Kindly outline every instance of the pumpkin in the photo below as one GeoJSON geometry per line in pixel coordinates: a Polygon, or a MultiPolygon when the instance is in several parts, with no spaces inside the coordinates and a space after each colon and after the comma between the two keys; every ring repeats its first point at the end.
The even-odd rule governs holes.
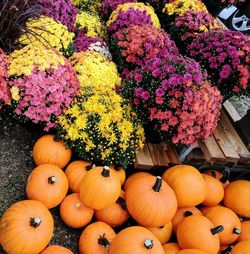
{"type": "Polygon", "coordinates": [[[121,190],[121,183],[119,178],[107,166],[102,167],[97,167],[94,169],[87,172],[85,176],[82,180],[80,184],[80,198],[86,206],[90,207],[90,208],[98,210],[103,209],[109,207],[116,202],[120,194],[121,190]]]}
{"type": "Polygon", "coordinates": [[[191,166],[185,165],[178,165],[172,167],[165,171],[162,177],[170,186],[174,191],[176,195],[178,203],[178,207],[188,207],[195,206],[201,203],[205,200],[207,192],[207,187],[205,181],[202,176],[200,172],[195,168],[191,166]]]}
{"type": "Polygon", "coordinates": [[[118,169],[112,166],[111,165],[110,169],[113,170],[120,180],[121,181],[121,185],[123,185],[126,179],[126,173],[124,169],[122,168],[118,168],[118,169]]]}
{"type": "Polygon", "coordinates": [[[124,229],[118,233],[116,237],[113,241],[110,248],[109,253],[110,254],[128,254],[126,253],[140,254],[144,253],[151,254],[149,253],[156,254],[164,254],[164,251],[162,246],[158,239],[147,229],[143,227],[137,226],[133,226],[124,229]]]}
{"type": "Polygon", "coordinates": [[[242,241],[238,243],[232,248],[231,253],[232,254],[248,254],[250,249],[250,241],[242,241]]]}
{"type": "Polygon", "coordinates": [[[246,218],[250,218],[250,181],[244,180],[239,180],[232,182],[228,185],[227,185],[225,189],[225,193],[223,201],[224,205],[232,210],[239,215],[246,218]]]}
{"type": "Polygon", "coordinates": [[[110,245],[112,242],[116,237],[116,235],[114,231],[110,226],[103,222],[96,222],[87,226],[82,233],[80,237],[79,244],[79,248],[80,254],[91,254],[95,253],[102,254],[108,254],[109,252],[110,245]]]}
{"type": "Polygon", "coordinates": [[[133,174],[128,177],[125,182],[123,188],[125,191],[126,193],[127,188],[129,185],[131,183],[135,180],[141,177],[142,176],[150,176],[151,174],[144,172],[137,172],[133,174]]]}
{"type": "Polygon", "coordinates": [[[165,254],[177,254],[180,249],[177,243],[167,243],[163,245],[163,247],[165,254]]]}
{"type": "Polygon", "coordinates": [[[207,186],[207,193],[205,199],[202,203],[205,206],[215,206],[219,204],[222,200],[224,196],[224,188],[219,180],[206,174],[202,174],[207,186]]]}
{"type": "Polygon", "coordinates": [[[210,253],[201,250],[195,249],[185,249],[180,251],[179,250],[178,254],[208,254],[210,253]]]}
{"type": "Polygon", "coordinates": [[[172,223],[170,222],[160,227],[148,227],[147,229],[150,231],[157,237],[161,244],[163,244],[169,241],[170,238],[172,234],[172,223]]]}
{"type": "Polygon", "coordinates": [[[198,208],[194,207],[189,207],[187,208],[178,208],[176,213],[172,219],[172,223],[174,232],[176,232],[179,224],[180,224],[185,217],[192,215],[202,215],[202,214],[198,208]]]}
{"type": "Polygon", "coordinates": [[[219,235],[220,243],[222,245],[229,245],[236,241],[239,236],[241,232],[241,224],[240,220],[236,214],[231,210],[225,207],[221,206],[217,206],[213,207],[205,207],[201,209],[202,212],[204,216],[208,218],[214,225],[222,225],[225,229],[217,235],[219,235]]]}
{"type": "Polygon", "coordinates": [[[48,244],[53,234],[54,224],[53,219],[48,209],[41,202],[33,200],[26,200],[24,201],[20,201],[14,204],[5,211],[1,219],[0,224],[0,241],[3,249],[6,253],[11,254],[21,254],[40,253],[48,244]]]}
{"type": "Polygon", "coordinates": [[[86,175],[87,171],[91,169],[91,163],[84,161],[79,160],[77,161],[71,162],[67,167],[65,171],[65,173],[68,179],[70,191],[74,193],[79,193],[80,191],[80,183],[84,176],[86,175]]]}
{"type": "Polygon", "coordinates": [[[107,208],[95,211],[95,216],[98,221],[102,221],[106,223],[112,227],[116,227],[121,225],[126,222],[129,217],[129,215],[126,204],[125,199],[125,192],[121,191],[120,196],[114,204],[107,208]]]}
{"type": "Polygon", "coordinates": [[[233,247],[233,245],[222,245],[221,244],[219,253],[224,254],[231,254],[230,250],[231,251],[233,247]]]}
{"type": "Polygon", "coordinates": [[[66,248],[58,245],[51,245],[41,252],[41,254],[73,254],[73,252],[66,248]]]}
{"type": "Polygon", "coordinates": [[[244,241],[249,240],[250,242],[250,221],[243,221],[241,224],[241,233],[238,239],[238,241],[244,241]]]}
{"type": "Polygon", "coordinates": [[[225,169],[221,172],[217,170],[209,169],[211,170],[207,170],[203,172],[206,174],[207,174],[220,181],[224,188],[225,187],[229,184],[230,171],[226,169],[225,169]]]}
{"type": "Polygon", "coordinates": [[[90,208],[85,206],[82,201],[81,201],[78,193],[74,193],[65,197],[60,206],[60,215],[65,224],[72,228],[79,228],[83,227],[88,224],[91,220],[93,216],[94,212],[94,210],[90,208]]]}
{"type": "Polygon", "coordinates": [[[155,177],[150,175],[146,175],[136,179],[128,186],[126,193],[126,202],[128,210],[131,216],[141,225],[147,227],[159,227],[170,222],[174,215],[177,209],[177,202],[176,197],[173,190],[169,186],[160,176],[155,177]]]}
{"type": "Polygon", "coordinates": [[[68,190],[68,181],[66,176],[64,172],[58,167],[54,165],[50,164],[45,164],[37,167],[32,171],[28,178],[26,186],[26,192],[28,199],[37,200],[43,203],[48,209],[55,207],[60,204],[66,195],[68,190]]]}
{"type": "Polygon", "coordinates": [[[64,168],[69,162],[71,158],[72,152],[62,141],[55,141],[55,136],[53,135],[48,134],[41,137],[35,142],[33,149],[33,157],[34,161],[37,166],[44,164],[53,164],[61,168],[64,168]]]}
{"type": "Polygon", "coordinates": [[[178,244],[181,249],[197,249],[202,250],[211,254],[217,254],[220,248],[220,243],[218,233],[224,230],[221,225],[215,227],[213,223],[205,217],[200,215],[193,215],[185,218],[180,224],[177,229],[177,236],[178,244]]]}

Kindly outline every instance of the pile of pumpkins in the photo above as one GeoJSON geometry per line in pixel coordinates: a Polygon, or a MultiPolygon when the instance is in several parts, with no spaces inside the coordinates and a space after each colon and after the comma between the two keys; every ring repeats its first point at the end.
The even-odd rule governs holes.
{"type": "Polygon", "coordinates": [[[123,169],[117,170],[113,167],[92,165],[87,162],[78,160],[70,163],[72,152],[60,141],[55,141],[54,135],[46,135],[37,140],[33,149],[33,158],[37,166],[31,173],[27,180],[26,191],[28,199],[14,204],[4,212],[0,222],[0,243],[7,254],[56,254],[71,254],[73,252],[61,246],[47,246],[53,236],[54,222],[49,210],[60,205],[60,215],[65,224],[73,228],[84,228],[79,240],[79,253],[84,254],[141,254],[145,253],[160,254],[245,254],[250,253],[250,212],[250,181],[244,180],[239,180],[229,183],[219,171],[210,170],[201,174],[196,168],[186,165],[177,165],[166,170],[162,176],[155,176],[145,172],[136,172],[127,178],[123,169]],[[123,225],[131,217],[137,222],[136,226],[125,227],[117,235],[113,228],[123,225]],[[95,216],[96,222],[91,223],[93,216],[95,216]],[[170,239],[176,239],[176,242],[169,242],[170,239]],[[69,190],[72,194],[68,195],[69,190]]]}

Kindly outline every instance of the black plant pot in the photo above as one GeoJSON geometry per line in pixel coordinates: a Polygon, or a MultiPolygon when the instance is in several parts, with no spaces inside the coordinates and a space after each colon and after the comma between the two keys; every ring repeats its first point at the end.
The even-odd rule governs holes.
{"type": "Polygon", "coordinates": [[[154,129],[154,125],[151,123],[147,123],[149,124],[144,125],[145,136],[146,138],[146,142],[152,143],[157,144],[155,143],[160,143],[163,139],[162,137],[157,130],[154,129]]]}

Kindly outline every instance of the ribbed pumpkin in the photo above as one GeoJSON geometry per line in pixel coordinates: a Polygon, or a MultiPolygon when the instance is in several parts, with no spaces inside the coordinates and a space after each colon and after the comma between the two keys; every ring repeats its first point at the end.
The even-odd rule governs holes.
{"type": "Polygon", "coordinates": [[[241,224],[241,233],[238,239],[238,241],[246,241],[246,240],[250,241],[250,221],[243,221],[241,224]]]}
{"type": "Polygon", "coordinates": [[[195,249],[185,249],[180,251],[176,254],[208,254],[210,253],[201,250],[195,249]]]}
{"type": "Polygon", "coordinates": [[[74,193],[65,197],[60,206],[60,215],[65,224],[73,228],[79,228],[83,227],[89,223],[90,223],[94,213],[94,210],[90,208],[85,206],[82,201],[81,201],[78,193],[74,193]]]}
{"type": "Polygon", "coordinates": [[[53,245],[46,248],[46,249],[41,252],[41,254],[72,254],[74,253],[70,250],[64,247],[57,245],[53,245]]]}
{"type": "Polygon", "coordinates": [[[229,184],[230,171],[226,169],[225,169],[221,172],[217,170],[209,169],[211,170],[208,170],[204,171],[204,173],[209,175],[215,178],[220,181],[224,188],[225,187],[229,184]]]}
{"type": "Polygon", "coordinates": [[[207,193],[207,187],[205,181],[202,176],[200,172],[195,168],[191,166],[185,165],[178,165],[172,167],[165,171],[162,177],[170,186],[174,191],[176,195],[178,203],[178,207],[189,207],[198,205],[204,201],[207,193]]]}
{"type": "Polygon", "coordinates": [[[123,188],[126,192],[128,185],[129,187],[129,184],[133,182],[135,180],[141,177],[142,176],[150,176],[151,174],[144,172],[137,172],[131,175],[127,178],[123,187],[123,188]]]}
{"type": "Polygon", "coordinates": [[[172,223],[170,222],[164,225],[165,226],[158,227],[154,228],[156,227],[148,227],[146,228],[150,231],[157,237],[161,244],[164,244],[169,241],[170,238],[172,234],[172,223]]]}
{"type": "Polygon", "coordinates": [[[202,203],[205,206],[215,206],[219,204],[222,200],[224,196],[224,188],[220,181],[217,179],[207,174],[202,174],[207,186],[207,193],[205,199],[202,203]]]}
{"type": "Polygon", "coordinates": [[[222,231],[223,227],[220,225],[216,225],[216,226],[205,217],[200,215],[193,215],[185,218],[177,228],[177,236],[178,244],[181,249],[195,249],[202,250],[211,254],[217,254],[220,248],[220,243],[218,233],[222,231]]]}
{"type": "Polygon", "coordinates": [[[241,232],[241,224],[240,220],[236,214],[231,210],[225,207],[221,206],[217,206],[213,207],[205,207],[201,209],[202,212],[204,216],[208,218],[214,225],[222,225],[225,229],[217,235],[219,235],[220,243],[222,245],[229,245],[236,241],[239,236],[241,232]]]}
{"type": "Polygon", "coordinates": [[[49,135],[45,135],[38,139],[34,145],[33,150],[33,157],[34,161],[37,166],[44,164],[53,164],[61,168],[63,168],[67,165],[71,158],[72,153],[71,149],[67,148],[65,144],[61,141],[55,141],[55,136],[53,135],[47,134],[49,135]]]}
{"type": "Polygon", "coordinates": [[[167,243],[163,245],[164,253],[167,254],[176,254],[181,250],[178,245],[177,243],[167,243]]]}
{"type": "Polygon", "coordinates": [[[37,167],[32,171],[28,178],[26,186],[26,192],[28,199],[37,200],[43,203],[48,209],[55,207],[60,204],[66,195],[68,190],[68,181],[66,176],[64,172],[58,167],[54,165],[50,164],[45,164],[37,167]]]}
{"type": "Polygon", "coordinates": [[[198,208],[194,207],[190,207],[186,208],[178,208],[176,213],[174,217],[172,219],[172,223],[174,232],[176,232],[179,224],[180,224],[185,217],[192,215],[202,215],[201,211],[198,208]]]}
{"type": "Polygon", "coordinates": [[[164,182],[160,176],[155,177],[150,175],[148,176],[142,176],[134,180],[128,187],[126,191],[126,202],[128,210],[131,216],[141,225],[147,227],[159,227],[170,222],[174,215],[177,209],[177,201],[174,192],[165,181],[164,182]]]}
{"type": "Polygon", "coordinates": [[[126,204],[125,199],[125,192],[121,191],[120,196],[114,204],[107,208],[99,210],[95,210],[95,216],[98,221],[102,221],[106,223],[112,227],[116,227],[121,225],[125,223],[129,217],[129,215],[126,204]]]}
{"type": "Polygon", "coordinates": [[[102,167],[97,167],[87,172],[87,173],[80,183],[80,198],[86,206],[98,210],[103,209],[109,207],[116,202],[120,194],[121,190],[121,184],[120,180],[109,167],[106,166],[102,167]]]}
{"type": "Polygon", "coordinates": [[[249,250],[250,252],[250,241],[242,241],[238,243],[233,247],[232,251],[231,249],[231,254],[246,254],[250,253],[249,250]]]}
{"type": "Polygon", "coordinates": [[[91,168],[91,163],[84,161],[79,160],[77,161],[71,162],[67,167],[65,171],[65,173],[68,179],[70,191],[74,193],[79,193],[80,191],[80,183],[86,174],[92,167],[91,168]]]}
{"type": "Polygon", "coordinates": [[[144,253],[151,254],[164,254],[164,251],[162,246],[157,238],[150,231],[143,227],[137,226],[133,226],[125,229],[119,232],[116,237],[113,241],[111,245],[111,247],[109,251],[109,254],[126,254],[130,253],[133,254],[140,254],[144,253]]]}
{"type": "Polygon", "coordinates": [[[109,251],[110,245],[112,242],[116,237],[116,235],[114,231],[110,226],[103,222],[95,222],[86,227],[82,233],[80,237],[79,244],[79,248],[80,254],[91,254],[95,253],[102,254],[106,254],[110,253],[109,251]]]}
{"type": "Polygon", "coordinates": [[[113,169],[116,175],[117,175],[121,182],[121,185],[123,185],[126,179],[126,173],[124,169],[122,168],[120,168],[116,169],[115,167],[111,166],[110,168],[112,171],[113,169]]]}
{"type": "Polygon", "coordinates": [[[232,182],[228,185],[227,185],[225,189],[225,193],[223,201],[225,206],[229,208],[239,215],[246,218],[250,218],[250,181],[244,180],[239,180],[232,182]]]}
{"type": "Polygon", "coordinates": [[[33,200],[26,200],[24,201],[20,201],[14,204],[4,212],[0,222],[0,241],[3,249],[6,253],[11,254],[21,254],[40,253],[48,244],[51,239],[53,234],[54,224],[53,219],[49,211],[41,202],[33,200]]]}

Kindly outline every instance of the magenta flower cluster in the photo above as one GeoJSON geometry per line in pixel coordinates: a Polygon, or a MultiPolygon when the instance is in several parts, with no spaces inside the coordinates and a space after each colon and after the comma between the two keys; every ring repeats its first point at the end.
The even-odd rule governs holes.
{"type": "Polygon", "coordinates": [[[44,8],[44,15],[48,16],[52,18],[57,21],[59,21],[63,24],[67,26],[70,31],[74,31],[75,29],[76,15],[78,14],[78,10],[76,8],[72,3],[71,0],[38,0],[39,4],[43,6],[44,8]]]}
{"type": "Polygon", "coordinates": [[[195,38],[188,48],[188,54],[199,62],[207,69],[210,78],[214,85],[218,87],[225,99],[226,99],[234,94],[245,93],[249,92],[250,88],[249,79],[249,73],[250,69],[249,65],[250,59],[250,38],[239,32],[226,30],[224,31],[210,31],[206,33],[202,33],[199,37],[195,38]]]}
{"type": "Polygon", "coordinates": [[[75,39],[74,40],[74,47],[77,52],[83,51],[87,51],[89,47],[92,43],[95,43],[100,41],[102,40],[96,37],[89,37],[85,35],[84,31],[79,31],[75,39]]]}
{"type": "Polygon", "coordinates": [[[20,77],[9,82],[9,87],[17,87],[19,90],[20,100],[17,101],[14,112],[18,115],[23,116],[28,119],[37,124],[38,123],[44,125],[46,131],[57,126],[53,121],[53,117],[61,115],[64,110],[70,105],[77,93],[79,88],[79,83],[75,71],[69,62],[65,59],[65,66],[59,66],[57,70],[52,69],[48,69],[41,71],[34,69],[31,75],[20,77]]]}

